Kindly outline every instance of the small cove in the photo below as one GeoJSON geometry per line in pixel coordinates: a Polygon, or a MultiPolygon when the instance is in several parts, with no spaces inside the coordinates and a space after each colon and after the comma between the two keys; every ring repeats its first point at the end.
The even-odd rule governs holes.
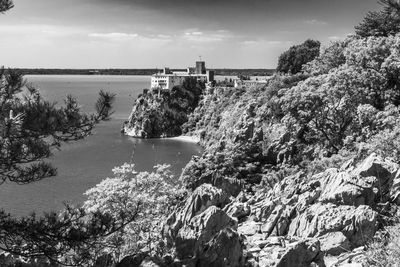
{"type": "Polygon", "coordinates": [[[7,182],[0,186],[0,200],[2,204],[1,208],[14,215],[26,215],[34,211],[39,214],[54,210],[59,210],[63,208],[63,203],[78,204],[85,200],[84,192],[94,186],[107,177],[112,177],[112,168],[121,165],[126,162],[135,163],[137,171],[151,171],[154,165],[163,163],[170,164],[174,174],[178,177],[182,169],[193,155],[201,154],[202,150],[197,144],[179,139],[138,139],[121,135],[120,130],[123,122],[128,118],[134,100],[149,84],[150,76],[77,76],[45,75],[43,76],[26,76],[27,80],[37,86],[44,97],[49,100],[61,103],[67,94],[75,95],[85,112],[93,112],[98,91],[102,89],[116,94],[115,111],[110,121],[103,122],[95,128],[92,135],[85,139],[63,145],[60,151],[55,150],[53,156],[49,159],[58,169],[58,175],[38,182],[26,185],[19,185],[7,182]]]}

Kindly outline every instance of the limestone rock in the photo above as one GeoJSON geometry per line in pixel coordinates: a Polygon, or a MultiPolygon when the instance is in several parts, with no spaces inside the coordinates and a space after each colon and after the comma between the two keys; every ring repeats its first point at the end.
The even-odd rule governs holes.
{"type": "Polygon", "coordinates": [[[393,184],[393,180],[399,167],[399,165],[395,163],[385,160],[373,153],[368,157],[356,168],[352,171],[352,175],[363,178],[372,176],[377,179],[375,186],[378,190],[378,197],[377,201],[385,202],[389,199],[390,195],[390,188],[393,184]]]}
{"type": "Polygon", "coordinates": [[[227,213],[230,216],[238,219],[239,221],[244,218],[251,214],[251,210],[250,205],[249,205],[246,203],[237,202],[233,202],[224,209],[227,213]]]}
{"type": "MultiPolygon", "coordinates": [[[[372,176],[363,177],[352,175],[347,172],[339,172],[335,169],[330,169],[319,175],[320,176],[326,176],[321,178],[323,186],[322,187],[322,194],[320,200],[321,202],[338,204],[339,205],[351,205],[355,206],[364,205],[369,205],[374,206],[376,195],[378,191],[375,187],[378,179],[372,176]]],[[[317,177],[313,179],[318,179],[317,177]]]]}
{"type": "Polygon", "coordinates": [[[230,228],[227,228],[222,230],[211,240],[201,248],[199,252],[197,257],[196,266],[201,267],[233,267],[242,266],[243,259],[241,254],[243,253],[241,244],[239,236],[236,231],[235,231],[230,228]]]}
{"type": "Polygon", "coordinates": [[[206,210],[202,213],[194,217],[185,225],[180,229],[177,236],[175,240],[176,251],[178,256],[180,259],[192,257],[207,243],[220,231],[228,227],[229,227],[235,230],[237,229],[237,222],[226,214],[224,211],[214,206],[211,206],[206,210]]]}
{"type": "Polygon", "coordinates": [[[148,255],[147,253],[137,253],[139,254],[124,257],[116,266],[117,267],[129,267],[140,266],[140,265],[148,255]]]}
{"type": "Polygon", "coordinates": [[[284,210],[285,206],[281,205],[277,205],[270,215],[267,220],[263,225],[261,228],[262,233],[264,233],[268,236],[271,234],[275,227],[284,210]]]}
{"type": "Polygon", "coordinates": [[[332,255],[338,255],[344,252],[346,252],[350,250],[350,243],[346,236],[341,232],[330,232],[318,238],[320,240],[321,246],[321,251],[322,251],[327,254],[332,255]]]}
{"type": "Polygon", "coordinates": [[[330,203],[325,205],[320,203],[313,205],[295,218],[290,225],[288,235],[292,236],[307,237],[319,237],[331,232],[342,232],[348,239],[352,247],[356,247],[364,244],[369,239],[373,237],[377,229],[377,224],[378,214],[369,207],[364,205],[358,207],[350,206],[337,206],[330,203]]]}
{"type": "Polygon", "coordinates": [[[229,198],[227,194],[223,190],[216,188],[211,185],[207,184],[203,184],[195,190],[186,202],[182,212],[183,218],[182,216],[182,221],[185,223],[191,220],[193,217],[202,212],[211,206],[215,206],[221,208],[222,208],[229,202],[229,198]]]}
{"type": "Polygon", "coordinates": [[[211,184],[214,186],[221,189],[224,192],[231,196],[236,197],[240,192],[242,188],[243,184],[240,180],[233,178],[229,178],[220,176],[212,177],[211,184]]]}
{"type": "Polygon", "coordinates": [[[400,171],[399,169],[395,176],[393,180],[393,183],[390,192],[390,197],[391,202],[395,203],[396,205],[400,205],[400,171]]]}
{"type": "Polygon", "coordinates": [[[301,267],[309,267],[313,262],[314,265],[322,267],[325,266],[320,248],[320,244],[317,239],[283,240],[282,238],[282,242],[278,244],[274,244],[270,246],[266,246],[259,254],[259,262],[260,266],[269,266],[290,267],[294,266],[301,267]]]}
{"type": "Polygon", "coordinates": [[[250,236],[254,235],[258,233],[261,233],[261,223],[258,223],[254,221],[246,221],[246,222],[239,225],[238,229],[238,233],[243,235],[250,236]]]}
{"type": "Polygon", "coordinates": [[[229,196],[220,189],[216,188],[209,184],[204,184],[197,188],[186,201],[183,209],[178,211],[174,213],[168,218],[166,223],[164,227],[164,236],[166,236],[169,241],[174,240],[176,235],[181,227],[188,223],[191,219],[205,210],[211,206],[214,206],[222,208],[229,202],[229,196]]]}

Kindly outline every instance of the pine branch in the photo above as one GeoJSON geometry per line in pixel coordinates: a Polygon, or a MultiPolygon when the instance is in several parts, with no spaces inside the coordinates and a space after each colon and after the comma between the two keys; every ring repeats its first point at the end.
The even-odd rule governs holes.
{"type": "Polygon", "coordinates": [[[0,13],[3,13],[9,10],[14,7],[12,0],[0,0],[0,13]]]}

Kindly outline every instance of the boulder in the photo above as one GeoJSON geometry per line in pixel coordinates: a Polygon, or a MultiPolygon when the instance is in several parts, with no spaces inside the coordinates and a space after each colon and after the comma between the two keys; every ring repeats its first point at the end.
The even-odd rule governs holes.
{"type": "Polygon", "coordinates": [[[358,207],[350,206],[337,206],[331,203],[325,204],[318,203],[311,206],[302,213],[297,215],[290,225],[288,235],[292,236],[307,237],[320,237],[331,232],[342,232],[348,239],[352,248],[362,245],[373,237],[377,229],[377,224],[378,214],[368,206],[362,205],[358,207]]]}
{"type": "Polygon", "coordinates": [[[192,257],[201,250],[203,246],[211,240],[217,233],[226,228],[231,228],[235,230],[237,229],[237,221],[230,217],[222,209],[212,206],[202,213],[194,217],[180,229],[175,240],[175,245],[178,258],[182,259],[192,257]]]}
{"type": "Polygon", "coordinates": [[[374,153],[373,153],[368,157],[350,173],[355,176],[364,178],[372,176],[376,178],[375,186],[378,190],[376,202],[386,202],[390,197],[390,189],[393,185],[393,181],[397,172],[399,169],[399,165],[395,163],[385,160],[382,157],[378,156],[374,153]]]}
{"type": "Polygon", "coordinates": [[[225,207],[224,211],[225,210],[229,216],[236,218],[240,221],[242,219],[250,215],[251,211],[250,205],[249,205],[246,203],[236,202],[232,202],[232,203],[225,207]]]}
{"type": "MultiPolygon", "coordinates": [[[[147,253],[137,253],[139,254],[127,256],[122,259],[116,266],[117,267],[137,267],[141,266],[141,264],[148,255],[147,253]]],[[[110,265],[106,265],[104,266],[108,266],[110,265]]]]}
{"type": "Polygon", "coordinates": [[[261,229],[262,233],[266,234],[268,236],[271,234],[275,227],[285,208],[285,206],[283,205],[277,205],[270,215],[267,220],[262,226],[261,229]]]}
{"type": "Polygon", "coordinates": [[[156,262],[156,261],[150,258],[146,258],[139,266],[140,267],[160,267],[163,265],[156,262]]]}
{"type": "Polygon", "coordinates": [[[330,232],[318,238],[320,240],[321,246],[321,251],[327,254],[335,256],[341,254],[341,253],[350,251],[351,248],[350,243],[346,236],[341,232],[330,232]]]}
{"type": "Polygon", "coordinates": [[[243,260],[243,252],[241,242],[238,233],[230,228],[226,228],[222,230],[200,249],[197,257],[196,258],[196,267],[233,267],[242,266],[243,260]]]}
{"type": "Polygon", "coordinates": [[[260,223],[253,221],[247,221],[239,225],[238,229],[238,233],[247,236],[251,236],[261,232],[261,223],[260,223]]]}
{"type": "Polygon", "coordinates": [[[385,202],[394,197],[395,192],[391,190],[397,171],[399,168],[398,164],[391,162],[385,160],[373,153],[360,164],[353,168],[350,163],[346,165],[346,169],[342,167],[340,172],[336,169],[330,169],[313,177],[313,180],[320,181],[322,193],[319,201],[326,203],[333,203],[339,205],[352,205],[356,206],[363,205],[376,206],[378,202],[385,202]]]}
{"type": "Polygon", "coordinates": [[[320,250],[320,242],[316,239],[301,239],[297,240],[283,239],[279,242],[274,242],[269,245],[265,246],[263,250],[259,254],[259,265],[262,266],[290,267],[294,266],[299,267],[308,267],[312,265],[317,266],[324,267],[325,265],[323,260],[323,256],[320,250]]]}
{"type": "Polygon", "coordinates": [[[183,223],[187,223],[189,221],[195,216],[199,214],[211,206],[215,206],[221,208],[230,202],[229,197],[224,191],[213,186],[209,184],[203,184],[195,190],[185,203],[185,205],[181,213],[182,215],[181,219],[183,223]]]}
{"type": "Polygon", "coordinates": [[[197,188],[185,202],[184,207],[180,210],[171,214],[164,225],[163,234],[169,242],[173,242],[180,228],[187,224],[191,219],[205,210],[211,206],[223,208],[229,201],[228,195],[224,193],[221,189],[216,188],[209,184],[203,184],[197,188]]]}
{"type": "Polygon", "coordinates": [[[240,193],[244,183],[237,179],[233,178],[227,178],[219,175],[217,176],[212,177],[211,184],[216,187],[222,189],[222,191],[226,193],[231,196],[235,197],[240,193]]]}
{"type": "Polygon", "coordinates": [[[378,191],[375,187],[377,183],[377,178],[372,176],[362,177],[357,175],[353,175],[347,172],[339,172],[335,169],[330,169],[316,176],[313,178],[321,180],[322,188],[322,194],[319,201],[326,203],[331,203],[339,205],[354,205],[352,206],[367,205],[374,206],[375,204],[376,195],[378,191]]]}

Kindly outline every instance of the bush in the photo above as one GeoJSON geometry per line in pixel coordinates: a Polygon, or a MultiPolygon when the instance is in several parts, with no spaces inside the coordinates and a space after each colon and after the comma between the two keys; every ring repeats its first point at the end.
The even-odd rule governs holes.
{"type": "Polygon", "coordinates": [[[368,245],[366,254],[367,262],[368,266],[399,266],[400,260],[400,225],[399,224],[392,226],[386,227],[374,241],[368,245]]]}
{"type": "Polygon", "coordinates": [[[319,55],[320,43],[321,42],[309,39],[302,44],[293,46],[287,51],[281,54],[278,60],[278,64],[277,69],[278,72],[295,74],[301,71],[303,65],[311,61],[319,55]]]}

